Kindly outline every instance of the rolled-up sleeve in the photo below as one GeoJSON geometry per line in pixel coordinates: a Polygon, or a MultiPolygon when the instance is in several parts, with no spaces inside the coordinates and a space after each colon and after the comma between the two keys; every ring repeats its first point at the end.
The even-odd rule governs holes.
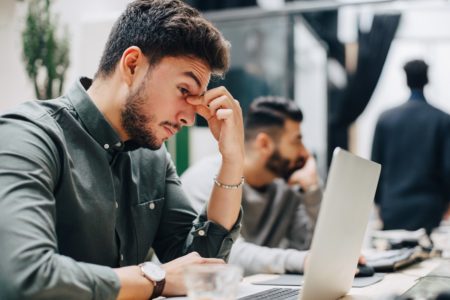
{"type": "Polygon", "coordinates": [[[56,204],[53,192],[58,186],[61,166],[57,148],[46,131],[26,121],[4,118],[0,118],[0,201],[0,299],[115,299],[120,289],[119,279],[111,268],[92,264],[78,262],[68,257],[59,254],[55,227],[59,220],[56,217],[56,204]]]}
{"type": "Polygon", "coordinates": [[[201,254],[206,257],[215,257],[223,259],[226,261],[228,260],[233,243],[238,239],[241,226],[240,227],[242,216],[242,207],[237,220],[230,231],[229,231],[220,225],[208,220],[205,207],[194,224],[193,230],[190,232],[193,236],[192,248],[201,254]]]}

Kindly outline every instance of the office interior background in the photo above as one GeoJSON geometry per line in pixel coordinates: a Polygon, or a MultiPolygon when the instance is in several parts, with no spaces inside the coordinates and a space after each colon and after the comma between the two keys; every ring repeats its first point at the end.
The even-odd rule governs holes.
{"type": "MultiPolygon", "coordinates": [[[[406,101],[409,92],[402,69],[403,63],[413,58],[423,58],[430,66],[430,83],[426,88],[425,93],[430,103],[450,114],[450,87],[448,83],[450,66],[450,0],[438,0],[373,1],[315,0],[292,1],[272,0],[244,1],[192,1],[186,1],[198,7],[214,23],[218,26],[232,43],[232,66],[225,83],[245,107],[253,97],[266,94],[281,95],[294,99],[304,111],[303,133],[305,144],[316,154],[321,173],[325,177],[331,147],[343,146],[360,155],[369,159],[376,120],[382,111],[406,101]]],[[[66,25],[70,48],[70,66],[67,72],[63,92],[79,75],[93,77],[112,23],[129,1],[125,0],[52,0],[52,10],[62,28],[66,25]]],[[[1,87],[0,100],[0,112],[23,101],[36,98],[33,85],[27,76],[22,58],[22,36],[28,4],[28,0],[1,0],[0,5],[0,57],[1,61],[0,76],[1,87]]],[[[168,146],[180,172],[199,159],[215,152],[215,145],[207,129],[201,126],[195,126],[169,142],[168,146]]]]}

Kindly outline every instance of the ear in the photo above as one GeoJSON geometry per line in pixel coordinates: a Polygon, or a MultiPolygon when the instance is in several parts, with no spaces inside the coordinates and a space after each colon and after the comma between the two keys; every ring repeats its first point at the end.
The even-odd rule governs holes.
{"type": "Polygon", "coordinates": [[[257,134],[257,135],[254,142],[255,147],[264,157],[268,157],[269,156],[273,153],[275,146],[274,140],[266,133],[265,132],[261,132],[257,134]]]}
{"type": "Polygon", "coordinates": [[[140,48],[136,46],[131,46],[124,51],[119,64],[119,68],[122,78],[127,85],[131,86],[137,74],[139,69],[143,69],[145,65],[145,57],[140,48]]]}

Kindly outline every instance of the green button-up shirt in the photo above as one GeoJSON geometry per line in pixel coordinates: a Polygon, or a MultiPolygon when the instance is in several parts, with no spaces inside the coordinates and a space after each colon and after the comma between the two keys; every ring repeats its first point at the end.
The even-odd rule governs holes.
{"type": "Polygon", "coordinates": [[[59,299],[116,299],[120,286],[119,280],[111,268],[141,263],[152,246],[160,260],[166,262],[195,250],[205,257],[227,258],[233,241],[237,238],[239,220],[230,232],[215,223],[208,221],[204,212],[198,218],[181,188],[177,173],[168,153],[164,147],[156,151],[140,148],[128,142],[123,142],[94,104],[86,92],[92,80],[81,78],[66,95],[55,100],[27,102],[0,116],[0,299],[46,298],[59,299]]]}

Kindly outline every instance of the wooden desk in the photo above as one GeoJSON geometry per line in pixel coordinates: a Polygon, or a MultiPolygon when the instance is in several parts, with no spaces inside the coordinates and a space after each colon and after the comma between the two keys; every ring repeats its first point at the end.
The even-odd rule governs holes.
{"type": "MultiPolygon", "coordinates": [[[[395,296],[401,295],[414,285],[418,279],[426,275],[442,263],[445,260],[436,258],[437,259],[430,259],[414,265],[398,272],[386,274],[383,280],[370,286],[362,288],[352,288],[346,296],[340,299],[345,300],[368,300],[391,299],[395,296]]],[[[275,287],[267,285],[253,285],[252,283],[276,278],[279,275],[269,274],[260,274],[246,277],[240,285],[238,297],[242,297],[275,287]]],[[[177,297],[175,298],[169,298],[175,300],[187,300],[187,297],[177,297]]],[[[289,288],[297,288],[299,287],[288,286],[284,286],[289,288]]],[[[276,286],[277,287],[284,287],[282,286],[276,286]]]]}
{"type": "MultiPolygon", "coordinates": [[[[422,262],[400,271],[399,272],[386,274],[383,280],[370,286],[362,288],[352,288],[346,296],[340,299],[349,300],[364,300],[387,299],[396,295],[401,295],[414,285],[419,278],[426,275],[438,266],[442,261],[442,259],[431,259],[422,262]]],[[[260,274],[251,276],[245,278],[243,285],[248,285],[255,282],[276,278],[279,275],[267,274],[260,274]]],[[[273,286],[258,286],[260,291],[271,287],[273,286]]],[[[291,285],[290,288],[294,288],[291,285]]]]}

